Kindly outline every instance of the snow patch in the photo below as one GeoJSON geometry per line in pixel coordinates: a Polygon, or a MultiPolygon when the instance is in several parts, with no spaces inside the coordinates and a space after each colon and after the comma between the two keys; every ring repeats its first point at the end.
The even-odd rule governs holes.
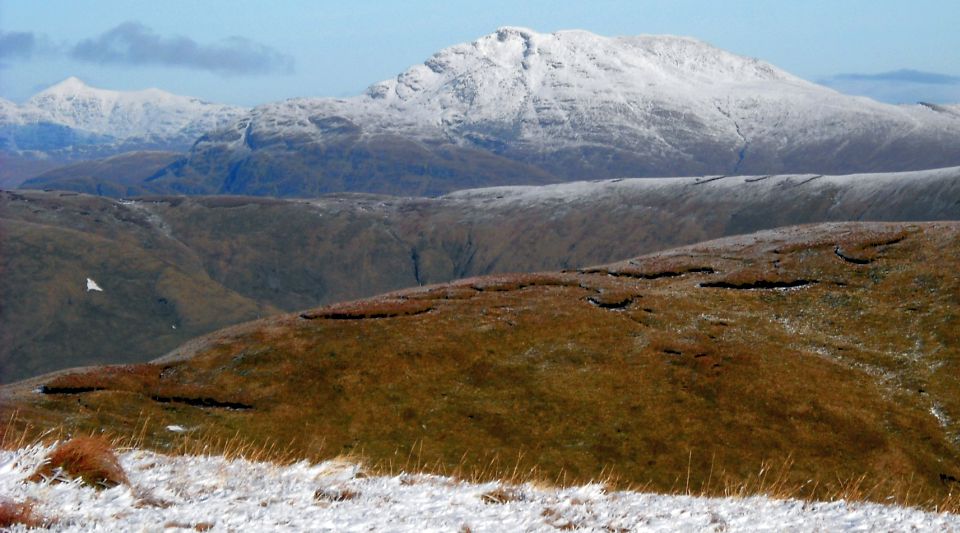
{"type": "Polygon", "coordinates": [[[209,524],[214,531],[425,531],[453,531],[468,528],[472,531],[554,531],[560,529],[655,531],[769,531],[800,530],[861,531],[876,530],[960,530],[960,515],[930,513],[908,508],[843,501],[824,503],[756,498],[710,498],[648,494],[628,491],[608,492],[600,484],[554,490],[524,485],[498,492],[508,497],[490,497],[502,487],[496,483],[468,483],[434,475],[364,476],[357,465],[337,460],[314,465],[302,462],[287,466],[211,457],[172,457],[135,449],[119,455],[132,485],[98,491],[75,482],[58,484],[25,482],[51,448],[35,446],[14,451],[0,450],[0,493],[17,501],[34,499],[37,512],[58,520],[53,529],[64,531],[155,531],[166,523],[188,528],[209,524]]]}

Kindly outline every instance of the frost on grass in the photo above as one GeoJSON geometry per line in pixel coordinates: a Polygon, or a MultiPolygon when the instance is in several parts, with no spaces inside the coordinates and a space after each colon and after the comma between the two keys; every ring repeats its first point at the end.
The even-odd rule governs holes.
{"type": "Polygon", "coordinates": [[[103,437],[88,436],[90,437],[78,437],[57,445],[46,456],[43,461],[28,479],[30,481],[45,481],[58,482],[72,480],[78,480],[92,487],[99,488],[107,488],[130,483],[109,441],[103,437]]]}
{"type": "MultiPolygon", "coordinates": [[[[607,491],[603,484],[561,489],[497,483],[472,483],[431,475],[365,476],[358,466],[338,460],[313,465],[303,462],[285,466],[214,457],[166,456],[134,449],[117,457],[130,482],[99,490],[74,480],[61,483],[27,481],[54,449],[38,445],[13,451],[0,451],[0,492],[11,502],[30,502],[30,520],[42,516],[55,517],[54,529],[66,531],[112,530],[121,531],[154,530],[161,526],[216,531],[295,531],[390,530],[551,531],[566,529],[653,531],[864,530],[960,530],[960,516],[876,504],[820,503],[763,498],[707,498],[607,491]]],[[[24,529],[30,523],[23,521],[5,527],[24,529]]]]}

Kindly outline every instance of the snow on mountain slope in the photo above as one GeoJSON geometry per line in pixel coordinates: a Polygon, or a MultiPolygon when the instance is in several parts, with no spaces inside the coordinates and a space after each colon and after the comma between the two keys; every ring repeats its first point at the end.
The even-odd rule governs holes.
{"type": "Polygon", "coordinates": [[[605,37],[578,30],[543,34],[522,28],[505,27],[472,42],[451,46],[394,78],[373,85],[362,95],[346,99],[300,98],[259,106],[230,127],[203,136],[185,161],[166,176],[176,189],[187,192],[264,194],[271,179],[286,176],[282,195],[308,196],[334,189],[398,194],[381,183],[414,182],[403,194],[433,194],[499,183],[538,183],[626,176],[692,176],[708,174],[825,173],[886,172],[960,165],[960,115],[922,105],[896,106],[848,95],[802,80],[763,61],[732,54],[691,38],[668,36],[605,37]],[[449,168],[449,161],[469,160],[479,152],[497,160],[488,167],[464,164],[470,183],[449,168]],[[503,163],[527,167],[505,172],[503,163]]]}
{"type": "Polygon", "coordinates": [[[0,103],[0,127],[14,149],[49,150],[69,147],[79,138],[90,144],[118,143],[169,148],[186,148],[205,131],[226,126],[236,120],[246,110],[238,107],[211,103],[154,89],[131,92],[115,91],[93,88],[73,76],[37,94],[20,106],[6,100],[0,103]],[[44,126],[74,133],[68,140],[60,137],[36,140],[36,135],[24,133],[44,126]],[[24,137],[33,137],[32,141],[24,142],[24,137]]]}
{"type": "Polygon", "coordinates": [[[433,475],[365,476],[356,465],[332,460],[314,466],[303,462],[287,466],[210,457],[172,457],[136,450],[121,454],[120,461],[132,483],[100,491],[72,482],[58,484],[25,482],[49,450],[41,446],[14,451],[0,451],[0,493],[15,501],[34,500],[37,513],[56,520],[51,529],[62,531],[159,531],[161,527],[219,531],[372,531],[554,531],[561,529],[608,531],[781,531],[952,530],[960,528],[960,516],[892,506],[841,501],[824,503],[758,498],[709,498],[606,491],[601,484],[559,489],[470,483],[433,475]]]}
{"type": "MultiPolygon", "coordinates": [[[[628,205],[636,205],[653,196],[658,191],[666,191],[667,195],[690,199],[697,193],[705,199],[716,200],[727,196],[731,202],[737,198],[742,205],[754,199],[757,205],[773,202],[784,191],[793,189],[793,200],[798,200],[801,194],[816,196],[810,190],[819,191],[821,195],[832,194],[834,208],[846,201],[868,205],[870,198],[880,195],[889,200],[902,190],[936,184],[948,184],[960,194],[960,166],[939,169],[893,173],[871,173],[840,175],[799,174],[789,175],[672,177],[621,179],[570,182],[543,186],[510,186],[460,190],[444,195],[441,199],[469,207],[488,209],[508,207],[530,208],[551,205],[570,207],[586,203],[619,202],[629,198],[628,205]]],[[[945,206],[957,203],[959,198],[945,188],[940,191],[945,206]]],[[[919,207],[930,209],[933,198],[927,198],[919,207]]],[[[914,199],[919,198],[919,189],[910,192],[914,199]]],[[[892,205],[884,205],[883,209],[891,209],[892,205]]]]}
{"type": "MultiPolygon", "coordinates": [[[[242,110],[150,90],[130,94],[92,89],[71,78],[16,107],[21,126],[12,136],[0,117],[0,145],[9,150],[72,150],[76,146],[116,146],[118,142],[155,149],[192,148],[188,156],[150,178],[154,189],[186,194],[236,194],[304,197],[342,191],[433,196],[460,189],[496,185],[553,183],[573,180],[626,177],[809,173],[830,174],[907,171],[960,165],[960,113],[955,106],[931,105],[896,106],[851,96],[802,80],[763,61],[732,54],[695,39],[671,36],[605,37],[577,30],[543,34],[522,28],[504,27],[475,41],[446,48],[395,77],[372,85],[364,94],[350,98],[298,98],[242,110]]],[[[9,116],[10,104],[1,104],[2,116],[9,116]]]]}
{"type": "Polygon", "coordinates": [[[562,146],[607,145],[659,155],[690,156],[685,148],[691,137],[736,151],[753,141],[774,145],[830,139],[867,130],[876,135],[906,136],[919,130],[940,133],[960,131],[960,121],[933,113],[921,106],[894,106],[842,94],[791,75],[767,63],[731,54],[691,38],[664,36],[609,38],[582,31],[564,31],[544,35],[523,28],[503,28],[474,42],[450,47],[392,79],[372,85],[364,96],[346,100],[302,99],[263,106],[253,112],[253,131],[301,127],[304,132],[316,132],[315,116],[341,115],[364,126],[364,132],[394,131],[430,139],[442,138],[461,143],[516,142],[544,149],[562,146]]]}

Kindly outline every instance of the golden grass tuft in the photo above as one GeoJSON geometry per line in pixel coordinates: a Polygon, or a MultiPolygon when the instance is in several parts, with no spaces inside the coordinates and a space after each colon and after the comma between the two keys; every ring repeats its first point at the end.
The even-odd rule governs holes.
{"type": "Polygon", "coordinates": [[[17,502],[0,496],[0,528],[11,528],[15,526],[24,526],[28,528],[36,528],[45,526],[51,524],[51,521],[41,516],[35,511],[33,502],[29,501],[17,502]]]}
{"type": "Polygon", "coordinates": [[[114,451],[112,442],[103,436],[87,436],[74,438],[58,445],[48,454],[43,463],[28,479],[35,482],[47,479],[57,481],[62,476],[82,480],[85,484],[99,489],[112,487],[122,484],[129,485],[129,481],[114,451]]]}

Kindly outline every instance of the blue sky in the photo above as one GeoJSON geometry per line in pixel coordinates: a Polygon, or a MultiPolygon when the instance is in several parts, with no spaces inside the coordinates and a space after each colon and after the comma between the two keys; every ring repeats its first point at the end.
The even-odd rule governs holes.
{"type": "Polygon", "coordinates": [[[154,87],[221,102],[249,105],[298,96],[344,96],[358,93],[371,83],[393,76],[444,47],[478,38],[504,25],[526,26],[541,32],[578,28],[605,35],[660,33],[692,36],[739,54],[763,59],[799,76],[847,91],[895,102],[960,102],[960,1],[954,0],[728,0],[538,1],[362,1],[227,1],[0,0],[0,96],[17,101],[72,74],[95,86],[126,90],[154,87]]]}

